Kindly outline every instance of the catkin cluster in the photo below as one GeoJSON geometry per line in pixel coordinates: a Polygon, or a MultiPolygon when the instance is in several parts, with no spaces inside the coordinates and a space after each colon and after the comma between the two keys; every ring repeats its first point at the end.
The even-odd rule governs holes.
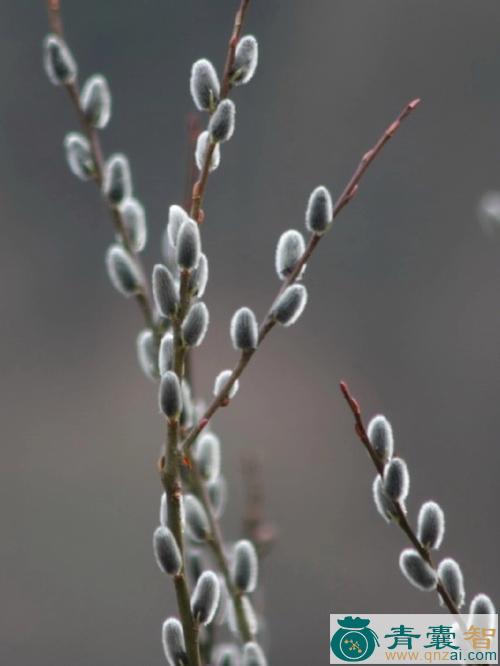
{"type": "MultiPolygon", "coordinates": [[[[446,595],[458,611],[465,604],[465,593],[464,580],[461,568],[456,560],[448,557],[441,560],[436,568],[432,562],[431,551],[438,550],[442,544],[445,531],[445,518],[443,510],[435,501],[430,500],[423,503],[418,513],[416,537],[421,548],[407,548],[401,552],[399,560],[400,569],[409,582],[420,590],[429,591],[437,589],[442,604],[446,595]]],[[[394,439],[391,424],[384,416],[378,415],[371,420],[367,429],[367,435],[373,451],[382,466],[383,472],[375,477],[373,485],[373,498],[377,510],[384,520],[398,522],[401,514],[406,517],[406,501],[409,493],[410,481],[408,467],[404,460],[394,455],[394,439]]],[[[493,615],[495,610],[491,601],[484,593],[474,597],[470,604],[469,613],[472,619],[479,614],[493,615]]]]}

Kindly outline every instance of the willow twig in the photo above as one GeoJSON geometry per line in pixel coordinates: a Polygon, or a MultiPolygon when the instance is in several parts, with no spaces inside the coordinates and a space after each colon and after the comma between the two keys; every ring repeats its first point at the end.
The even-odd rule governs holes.
{"type": "MultiPolygon", "coordinates": [[[[395,521],[407,537],[413,546],[422,558],[436,573],[436,578],[437,582],[436,589],[442,600],[450,612],[457,617],[462,627],[463,623],[462,617],[458,608],[439,579],[436,568],[431,557],[429,550],[421,544],[414,530],[409,522],[406,514],[400,502],[393,501],[395,509],[395,521]]],[[[383,477],[383,463],[373,448],[364,425],[361,410],[359,404],[350,392],[347,383],[343,381],[340,384],[341,392],[349,407],[353,415],[355,423],[354,428],[356,434],[366,450],[372,461],[380,477],[383,477]]]]}
{"type": "MultiPolygon", "coordinates": [[[[276,324],[271,307],[259,329],[258,346],[254,349],[246,350],[242,353],[229,378],[218,394],[214,398],[199,421],[186,436],[182,445],[186,454],[203,429],[220,407],[227,405],[229,392],[234,384],[239,378],[264,339],[276,324]]],[[[396,132],[405,118],[409,116],[420,103],[420,99],[415,99],[407,104],[398,116],[386,129],[373,147],[365,153],[334,206],[333,214],[334,219],[348,205],[358,191],[360,181],[367,170],[389,140],[396,132]]],[[[284,282],[279,292],[280,294],[290,285],[295,282],[323,236],[313,233],[305,250],[292,272],[284,282]]]]}

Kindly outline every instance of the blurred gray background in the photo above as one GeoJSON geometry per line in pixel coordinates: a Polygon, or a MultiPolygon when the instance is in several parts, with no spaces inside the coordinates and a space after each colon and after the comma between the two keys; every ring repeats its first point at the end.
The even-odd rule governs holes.
{"type": "MultiPolygon", "coordinates": [[[[229,539],[238,537],[244,497],[240,471],[242,455],[253,453],[261,459],[267,518],[277,526],[280,537],[262,569],[270,653],[274,664],[327,664],[328,612],[437,612],[437,597],[412,589],[396,567],[404,536],[379,518],[370,500],[373,469],[352,431],[352,420],[337,390],[340,378],[348,380],[367,417],[382,410],[393,422],[398,451],[411,469],[410,516],[415,517],[421,502],[432,497],[446,508],[447,533],[442,553],[460,560],[469,597],[482,590],[500,599],[498,564],[498,397],[500,389],[500,235],[486,238],[477,222],[476,205],[484,190],[500,188],[500,4],[494,0],[252,1],[245,30],[259,37],[261,60],[254,82],[236,90],[237,130],[209,184],[203,239],[212,275],[206,297],[213,318],[205,345],[194,357],[197,389],[208,398],[215,373],[236,361],[228,336],[228,323],[235,308],[246,303],[263,316],[277,289],[272,257],[279,233],[291,226],[302,228],[305,204],[312,187],[324,182],[338,195],[364,151],[409,99],[419,96],[424,100],[368,174],[355,201],[344,211],[308,266],[309,305],[297,326],[271,334],[254,360],[231,407],[218,415],[213,426],[222,438],[231,498],[223,525],[229,539]]],[[[2,308],[1,383],[2,450],[0,468],[1,560],[0,662],[11,666],[164,664],[159,637],[162,619],[174,609],[172,586],[158,572],[150,550],[160,493],[156,462],[164,434],[154,387],[137,369],[134,341],[141,321],[134,305],[112,291],[102,258],[113,233],[95,186],[77,181],[67,170],[62,151],[63,134],[78,127],[65,95],[47,82],[41,66],[41,41],[47,30],[44,2],[0,1],[1,142],[0,165],[2,230],[0,287],[2,308]]],[[[205,55],[222,68],[236,2],[182,1],[63,0],[66,33],[84,77],[100,70],[109,78],[115,100],[112,124],[102,137],[106,151],[127,151],[133,166],[136,191],[147,207],[150,233],[147,261],[156,262],[168,204],[182,201],[186,154],[186,115],[192,108],[187,82],[192,61],[205,55]]]]}

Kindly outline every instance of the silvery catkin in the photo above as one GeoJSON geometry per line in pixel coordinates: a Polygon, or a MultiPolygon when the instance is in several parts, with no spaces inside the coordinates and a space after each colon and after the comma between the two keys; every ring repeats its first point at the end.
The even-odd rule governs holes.
{"type": "Polygon", "coordinates": [[[378,512],[383,517],[386,522],[390,522],[393,518],[397,517],[397,512],[393,500],[390,499],[384,491],[383,484],[381,477],[377,474],[374,480],[372,488],[374,502],[378,512]]]}
{"type": "Polygon", "coordinates": [[[327,231],[333,220],[333,208],[331,196],[327,188],[323,186],[319,186],[310,195],[306,211],[306,225],[307,229],[316,234],[321,235],[327,231]]]}
{"type": "Polygon", "coordinates": [[[158,359],[155,341],[153,332],[149,329],[145,329],[139,333],[137,340],[137,351],[139,364],[145,375],[151,379],[156,379],[158,376],[158,359]]]}
{"type": "Polygon", "coordinates": [[[173,369],[174,359],[174,340],[172,332],[166,332],[162,338],[160,343],[158,359],[158,367],[160,375],[162,375],[168,371],[173,369]]]}
{"type": "Polygon", "coordinates": [[[109,247],[105,259],[106,267],[111,281],[114,287],[122,294],[127,297],[137,293],[141,287],[141,277],[133,259],[127,251],[119,245],[116,244],[109,247]]]}
{"type": "Polygon", "coordinates": [[[254,591],[257,585],[258,573],[258,558],[253,544],[247,540],[240,540],[235,546],[233,555],[232,566],[232,571],[231,571],[233,583],[239,592],[250,593],[254,591]]]}
{"type": "Polygon", "coordinates": [[[198,265],[201,251],[201,242],[199,228],[198,224],[190,219],[188,219],[182,223],[177,236],[176,250],[177,262],[181,269],[190,271],[195,269],[198,265]]]}
{"type": "Polygon", "coordinates": [[[88,122],[94,127],[101,129],[105,128],[110,119],[111,113],[111,95],[108,83],[106,79],[101,75],[97,74],[90,77],[83,86],[80,97],[82,110],[88,122]]]}
{"type": "Polygon", "coordinates": [[[86,137],[77,132],[73,132],[66,135],[64,142],[64,149],[67,163],[71,172],[81,180],[85,181],[91,179],[95,173],[95,166],[91,151],[90,145],[86,137]]]}
{"type": "Polygon", "coordinates": [[[199,577],[192,595],[191,602],[191,607],[195,620],[202,624],[207,625],[211,623],[217,610],[220,596],[220,587],[218,577],[211,571],[206,571],[199,577]]]}
{"type": "Polygon", "coordinates": [[[209,323],[209,311],[204,302],[197,302],[191,306],[182,324],[182,334],[185,345],[190,348],[200,346],[205,337],[209,323]]]}
{"type": "Polygon", "coordinates": [[[200,254],[198,265],[195,270],[191,272],[189,283],[189,288],[193,296],[202,297],[205,291],[207,285],[209,273],[208,262],[206,255],[202,252],[200,254]]]}
{"type": "Polygon", "coordinates": [[[124,200],[120,206],[120,211],[128,242],[134,252],[141,252],[145,247],[147,239],[147,230],[145,210],[140,201],[133,197],[124,200]]]}
{"type": "Polygon", "coordinates": [[[197,108],[201,111],[205,110],[210,111],[214,110],[218,102],[220,91],[220,86],[217,74],[214,67],[210,61],[206,59],[200,59],[194,63],[191,70],[190,85],[190,89],[193,100],[197,108]]]}
{"type": "Polygon", "coordinates": [[[429,549],[438,549],[442,542],[445,529],[445,520],[443,511],[439,505],[433,501],[427,501],[422,506],[418,514],[417,529],[417,535],[420,542],[423,546],[429,549]]]}
{"type": "Polygon", "coordinates": [[[307,302],[307,290],[303,285],[293,284],[286,288],[284,292],[279,296],[272,308],[271,314],[278,322],[284,326],[289,326],[296,322],[302,313],[307,302]]]}
{"type": "MultiPolygon", "coordinates": [[[[195,161],[199,170],[202,171],[204,167],[208,149],[212,142],[209,131],[207,130],[200,133],[198,137],[195,152],[195,161]]],[[[220,147],[218,143],[214,143],[212,154],[209,167],[209,172],[216,170],[220,164],[220,147]]]]}
{"type": "Polygon", "coordinates": [[[235,312],[231,321],[230,330],[230,335],[234,348],[238,350],[245,351],[255,349],[258,343],[258,326],[256,318],[252,310],[247,307],[243,307],[235,312]]]}
{"type": "Polygon", "coordinates": [[[236,47],[234,64],[231,77],[231,81],[235,85],[247,84],[253,77],[257,67],[258,61],[258,43],[255,37],[251,35],[246,35],[240,39],[236,47]]]}
{"type": "Polygon", "coordinates": [[[395,501],[404,501],[408,495],[409,489],[409,473],[406,463],[400,458],[392,458],[386,465],[384,468],[383,479],[384,490],[388,497],[389,497],[395,501]]]}
{"type": "Polygon", "coordinates": [[[214,656],[214,660],[215,666],[240,666],[240,654],[238,649],[235,645],[229,644],[222,644],[215,649],[214,656]]]}
{"type": "MultiPolygon", "coordinates": [[[[230,379],[232,375],[232,370],[227,369],[220,372],[217,376],[214,382],[214,386],[213,391],[214,395],[218,396],[224,388],[227,383],[230,379]]],[[[227,394],[227,398],[230,399],[234,398],[239,388],[239,381],[236,379],[229,390],[227,394]]]]}
{"type": "Polygon", "coordinates": [[[176,313],[178,305],[178,292],[176,283],[171,273],[168,268],[160,264],[156,264],[153,270],[152,281],[152,292],[156,307],[162,316],[167,317],[171,317],[176,313]]]}
{"type": "Polygon", "coordinates": [[[176,419],[179,417],[182,407],[182,398],[180,384],[177,376],[173,371],[168,371],[161,376],[159,392],[159,401],[160,409],[168,419],[176,419]]]}
{"type": "Polygon", "coordinates": [[[46,73],[51,83],[55,85],[69,84],[74,82],[78,71],[76,62],[65,41],[57,35],[53,34],[48,34],[44,40],[43,45],[43,51],[44,55],[43,60],[46,73]]]}
{"type": "Polygon", "coordinates": [[[417,551],[413,549],[406,549],[401,552],[399,563],[402,572],[409,582],[419,589],[426,591],[430,591],[436,587],[437,580],[436,573],[427,562],[425,562],[417,551]]]}
{"type": "Polygon", "coordinates": [[[388,420],[382,415],[378,415],[370,420],[367,430],[367,434],[373,449],[377,454],[381,461],[385,463],[392,458],[394,450],[394,441],[392,427],[388,420]]]}
{"type": "Polygon", "coordinates": [[[169,207],[167,230],[168,237],[172,246],[176,247],[178,233],[182,225],[189,217],[185,210],[180,205],[174,204],[169,207]]]}
{"type": "Polygon", "coordinates": [[[445,558],[438,564],[437,574],[440,581],[455,605],[459,608],[462,606],[465,600],[465,592],[463,576],[460,566],[453,558],[445,558]]]}
{"type": "Polygon", "coordinates": [[[305,243],[302,234],[294,229],[291,229],[284,232],[280,237],[276,248],[275,259],[275,265],[276,271],[279,277],[284,280],[291,274],[297,265],[305,250],[305,243]]]}
{"type": "Polygon", "coordinates": [[[182,570],[182,557],[176,540],[172,532],[168,527],[160,526],[155,531],[153,537],[153,547],[156,560],[158,565],[161,570],[170,575],[176,575],[182,570]]]}
{"type": "Polygon", "coordinates": [[[102,189],[104,195],[112,206],[118,206],[126,199],[132,196],[132,181],[130,167],[128,159],[124,154],[113,154],[107,161],[104,168],[103,181],[102,189]]]}
{"type": "Polygon", "coordinates": [[[217,479],[220,473],[221,463],[221,457],[220,440],[215,434],[208,432],[201,435],[196,445],[195,456],[198,466],[199,471],[203,478],[208,481],[213,481],[217,479]]]}
{"type": "Polygon", "coordinates": [[[175,618],[169,618],[164,623],[162,629],[162,639],[165,655],[170,666],[183,666],[187,664],[187,656],[185,646],[184,635],[181,623],[175,618]]]}
{"type": "Polygon", "coordinates": [[[235,121],[235,106],[231,99],[223,99],[217,107],[210,120],[208,128],[212,141],[217,143],[226,141],[230,139],[234,133],[235,121]]]}
{"type": "Polygon", "coordinates": [[[267,660],[261,647],[255,642],[250,642],[245,644],[243,651],[243,655],[242,666],[267,666],[267,660]]]}
{"type": "Polygon", "coordinates": [[[195,541],[200,542],[205,541],[210,531],[208,519],[204,509],[201,503],[194,495],[189,494],[184,497],[184,509],[186,529],[190,538],[195,541]]]}

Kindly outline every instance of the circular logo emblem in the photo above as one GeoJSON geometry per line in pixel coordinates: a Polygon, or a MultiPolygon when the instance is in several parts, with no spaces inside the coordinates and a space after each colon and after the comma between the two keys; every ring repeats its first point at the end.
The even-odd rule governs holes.
{"type": "Polygon", "coordinates": [[[369,658],[379,644],[377,635],[373,630],[368,627],[370,620],[348,616],[342,620],[337,620],[340,627],[335,633],[332,638],[330,644],[332,652],[337,658],[347,662],[359,662],[369,658]]]}

